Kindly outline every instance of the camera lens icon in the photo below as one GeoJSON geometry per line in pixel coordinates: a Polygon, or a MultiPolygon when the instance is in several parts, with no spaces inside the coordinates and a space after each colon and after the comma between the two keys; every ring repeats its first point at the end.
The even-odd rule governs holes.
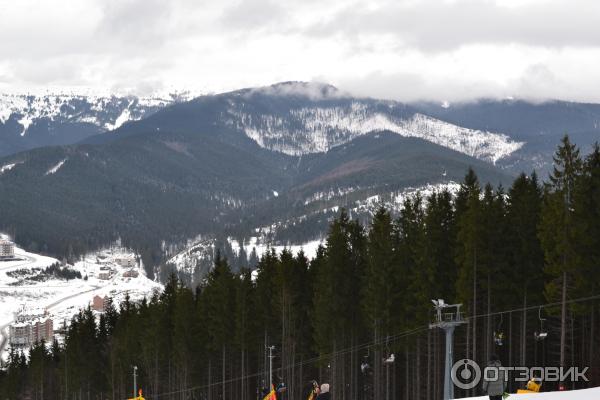
{"type": "Polygon", "coordinates": [[[482,376],[481,369],[475,361],[468,359],[463,359],[455,362],[451,370],[451,377],[452,381],[456,387],[467,390],[476,387],[479,383],[482,376]]]}

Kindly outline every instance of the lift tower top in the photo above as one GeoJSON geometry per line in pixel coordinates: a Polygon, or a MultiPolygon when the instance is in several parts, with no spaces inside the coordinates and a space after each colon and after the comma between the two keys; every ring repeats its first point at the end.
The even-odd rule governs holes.
{"type": "Polygon", "coordinates": [[[445,373],[444,380],[444,400],[449,400],[454,398],[454,386],[451,380],[451,372],[453,361],[453,334],[456,327],[467,322],[463,318],[460,309],[463,304],[446,304],[442,298],[437,300],[432,300],[435,308],[435,321],[429,324],[429,329],[439,328],[445,330],[446,348],[445,373]]]}

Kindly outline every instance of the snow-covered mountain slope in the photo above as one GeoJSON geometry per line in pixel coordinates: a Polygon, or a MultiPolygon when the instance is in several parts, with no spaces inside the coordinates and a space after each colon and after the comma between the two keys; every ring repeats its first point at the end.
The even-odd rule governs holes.
{"type": "Polygon", "coordinates": [[[59,93],[42,94],[0,94],[0,156],[42,146],[70,144],[75,143],[87,137],[116,129],[129,121],[140,120],[173,103],[187,100],[188,96],[175,94],[170,95],[143,97],[90,94],[59,93]]]}
{"type": "Polygon", "coordinates": [[[161,98],[149,97],[145,98],[108,96],[109,97],[68,94],[28,95],[7,94],[0,94],[0,124],[5,124],[10,118],[17,118],[17,122],[22,126],[21,136],[26,135],[29,127],[37,120],[44,118],[54,121],[64,121],[90,123],[108,130],[113,130],[128,121],[141,119],[147,113],[161,108],[176,101],[176,98],[161,98]]]}
{"type": "Polygon", "coordinates": [[[486,161],[494,163],[498,160],[508,156],[522,147],[524,143],[515,141],[504,134],[460,127],[419,113],[406,113],[403,105],[391,102],[355,99],[350,101],[342,100],[299,107],[291,107],[274,113],[251,109],[247,106],[245,101],[231,101],[225,122],[243,131],[261,147],[291,155],[301,155],[328,151],[333,147],[346,143],[361,135],[379,131],[392,131],[402,136],[420,138],[486,161]]]}
{"type": "Polygon", "coordinates": [[[208,272],[212,269],[217,251],[226,259],[235,272],[242,267],[255,268],[258,261],[265,253],[274,250],[279,254],[285,249],[297,255],[301,250],[309,260],[315,257],[318,247],[324,242],[320,239],[312,240],[302,243],[275,243],[263,234],[265,229],[269,230],[270,226],[255,230],[256,236],[252,236],[242,242],[229,236],[224,242],[213,238],[198,238],[190,240],[182,249],[174,253],[167,259],[166,264],[175,268],[181,279],[194,283],[204,278],[208,272]]]}
{"type": "MultiPolygon", "coordinates": [[[[197,280],[203,278],[212,269],[217,251],[226,258],[234,270],[243,267],[255,268],[257,260],[267,252],[274,250],[279,254],[285,249],[297,255],[301,250],[308,259],[315,258],[319,245],[325,245],[324,235],[314,236],[300,240],[290,240],[280,234],[291,228],[309,224],[316,218],[323,217],[328,221],[339,214],[340,206],[334,205],[347,194],[361,189],[356,187],[346,189],[339,192],[318,193],[304,204],[315,206],[305,214],[278,220],[268,225],[254,228],[248,236],[241,238],[230,236],[220,240],[212,236],[199,236],[178,245],[164,246],[163,250],[168,257],[166,263],[174,268],[183,279],[197,280]]],[[[454,196],[461,186],[457,183],[450,182],[442,184],[430,184],[387,193],[383,195],[363,196],[358,200],[346,203],[345,207],[352,217],[368,221],[382,205],[395,215],[403,208],[405,199],[421,196],[423,206],[426,206],[426,199],[433,194],[447,191],[454,196]]]]}

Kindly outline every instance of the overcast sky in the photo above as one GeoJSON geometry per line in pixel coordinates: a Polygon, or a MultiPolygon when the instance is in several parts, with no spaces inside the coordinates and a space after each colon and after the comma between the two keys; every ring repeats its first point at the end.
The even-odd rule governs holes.
{"type": "Polygon", "coordinates": [[[38,91],[47,88],[91,87],[97,89],[144,94],[169,89],[215,92],[292,80],[328,82],[355,94],[402,100],[428,99],[453,101],[484,97],[554,98],[600,102],[600,0],[369,0],[349,1],[327,0],[70,0],[0,0],[0,91],[38,91]]]}

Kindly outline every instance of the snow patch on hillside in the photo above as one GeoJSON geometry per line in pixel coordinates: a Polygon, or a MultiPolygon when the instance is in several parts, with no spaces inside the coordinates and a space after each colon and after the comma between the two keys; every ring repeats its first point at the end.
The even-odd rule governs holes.
{"type": "Polygon", "coordinates": [[[395,117],[393,106],[388,107],[391,112],[383,112],[380,107],[376,109],[362,102],[355,101],[346,107],[308,107],[293,109],[283,115],[263,114],[258,115],[246,112],[242,106],[234,104],[229,107],[229,114],[232,119],[225,122],[234,125],[245,132],[247,136],[256,142],[259,146],[291,155],[300,155],[312,153],[326,152],[333,147],[346,143],[359,136],[378,131],[391,131],[405,137],[420,138],[486,161],[495,162],[511,154],[522,147],[525,143],[512,141],[508,135],[465,128],[417,113],[408,118],[395,117]]]}
{"type": "Polygon", "coordinates": [[[12,164],[7,164],[1,167],[0,168],[0,174],[3,174],[4,172],[12,170],[18,163],[10,163],[12,164]]]}
{"type": "MultiPolygon", "coordinates": [[[[212,263],[216,254],[217,250],[224,250],[218,247],[217,241],[213,238],[198,238],[189,242],[186,248],[173,255],[167,260],[167,264],[175,266],[177,270],[191,276],[207,273],[212,267],[212,263]]],[[[250,256],[254,251],[259,258],[269,251],[274,250],[279,254],[285,249],[296,255],[302,250],[306,257],[310,259],[315,257],[318,247],[323,242],[320,240],[315,240],[302,243],[279,243],[271,241],[264,235],[259,234],[267,230],[264,228],[256,230],[257,236],[252,236],[243,243],[231,237],[227,237],[227,245],[230,246],[234,254],[238,257],[243,253],[247,257],[246,261],[250,261],[250,256]]]]}
{"type": "Polygon", "coordinates": [[[20,136],[24,136],[26,133],[28,129],[33,122],[33,119],[29,116],[25,115],[27,116],[23,116],[20,120],[19,118],[18,123],[22,125],[23,127],[23,129],[21,133],[20,132],[20,136]]]}
{"type": "Polygon", "coordinates": [[[164,96],[160,95],[145,97],[127,96],[117,96],[112,94],[65,92],[34,94],[14,94],[0,93],[0,124],[5,124],[10,118],[14,118],[23,128],[19,135],[24,136],[31,125],[42,118],[53,121],[72,123],[89,123],[107,130],[114,130],[121,126],[127,121],[138,120],[160,109],[177,102],[188,100],[190,96],[174,94],[164,96]]]}
{"type": "Polygon", "coordinates": [[[427,198],[436,193],[440,193],[447,190],[453,197],[457,194],[461,185],[450,180],[449,182],[436,184],[428,184],[414,188],[406,188],[399,191],[395,191],[382,195],[377,195],[371,196],[363,200],[356,201],[355,206],[351,208],[351,212],[366,212],[373,215],[379,207],[383,206],[387,210],[397,214],[403,209],[405,201],[409,199],[414,199],[417,195],[421,197],[423,207],[427,206],[427,198]]]}
{"type": "Polygon", "coordinates": [[[133,120],[137,120],[140,118],[132,118],[130,112],[128,108],[127,108],[122,111],[122,113],[117,118],[114,123],[115,124],[107,123],[104,126],[109,130],[113,130],[118,128],[124,124],[124,123],[129,121],[133,119],[133,120]]]}
{"type": "Polygon", "coordinates": [[[263,240],[259,237],[254,236],[244,243],[243,244],[233,238],[229,238],[229,242],[231,245],[233,250],[238,254],[243,249],[248,256],[254,250],[259,258],[273,249],[278,254],[285,250],[290,251],[292,254],[297,255],[302,251],[307,258],[311,259],[315,257],[319,246],[323,244],[323,240],[315,240],[297,244],[290,243],[282,244],[274,244],[263,240]]]}
{"type": "Polygon", "coordinates": [[[358,187],[335,188],[331,188],[326,192],[318,192],[314,193],[310,196],[304,200],[304,206],[318,201],[329,201],[333,199],[345,196],[362,188],[358,187]]]}
{"type": "Polygon", "coordinates": [[[61,168],[68,159],[69,158],[66,158],[62,160],[55,165],[46,172],[45,175],[54,174],[61,168]]]}
{"type": "Polygon", "coordinates": [[[201,265],[203,261],[209,260],[209,261],[213,259],[215,254],[215,239],[206,239],[198,238],[197,241],[189,241],[187,247],[174,255],[167,260],[167,264],[171,264],[175,266],[177,270],[185,273],[192,276],[201,265]]]}

